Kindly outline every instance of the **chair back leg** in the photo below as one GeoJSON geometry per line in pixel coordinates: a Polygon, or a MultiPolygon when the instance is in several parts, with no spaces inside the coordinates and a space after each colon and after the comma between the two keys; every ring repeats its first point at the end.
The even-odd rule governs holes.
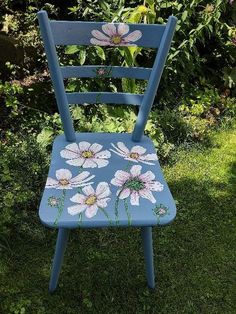
{"type": "Polygon", "coordinates": [[[54,292],[57,286],[59,276],[61,268],[63,261],[64,254],[66,247],[69,234],[69,229],[60,228],[58,231],[58,233],[55,251],[52,268],[50,281],[49,286],[49,291],[50,293],[54,292]]]}
{"type": "Polygon", "coordinates": [[[153,254],[153,250],[152,231],[152,227],[142,227],[141,230],[142,241],[144,253],[145,262],[146,266],[146,274],[147,278],[148,286],[153,289],[155,288],[155,278],[154,273],[153,254]]]}

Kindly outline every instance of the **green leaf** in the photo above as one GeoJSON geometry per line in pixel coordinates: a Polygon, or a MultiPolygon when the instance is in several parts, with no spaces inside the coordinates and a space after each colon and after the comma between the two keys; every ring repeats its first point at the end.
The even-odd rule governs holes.
{"type": "Polygon", "coordinates": [[[106,60],[105,52],[104,51],[102,47],[98,46],[95,47],[98,57],[99,56],[100,59],[105,60],[106,60]]]}
{"type": "Polygon", "coordinates": [[[182,21],[185,21],[187,17],[188,13],[189,12],[185,11],[182,13],[182,18],[181,16],[182,21]]]}
{"type": "Polygon", "coordinates": [[[80,65],[83,65],[85,63],[86,57],[86,50],[80,50],[79,55],[79,59],[80,65]]]}
{"type": "Polygon", "coordinates": [[[38,134],[37,138],[37,142],[44,147],[46,147],[50,142],[51,144],[53,133],[54,133],[52,129],[46,128],[45,128],[41,131],[42,132],[38,134]]]}
{"type": "Polygon", "coordinates": [[[72,46],[67,46],[65,50],[65,54],[69,55],[72,54],[76,53],[76,52],[80,51],[80,48],[79,47],[75,45],[70,45],[72,46]]]}

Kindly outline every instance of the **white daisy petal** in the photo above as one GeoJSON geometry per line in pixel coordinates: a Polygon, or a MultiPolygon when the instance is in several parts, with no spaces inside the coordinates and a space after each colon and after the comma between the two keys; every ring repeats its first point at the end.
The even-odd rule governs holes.
{"type": "Polygon", "coordinates": [[[146,151],[146,149],[144,147],[140,146],[137,145],[137,146],[132,147],[131,149],[131,153],[136,153],[140,155],[143,155],[146,151]]]}
{"type": "Polygon", "coordinates": [[[148,171],[144,173],[139,176],[140,179],[144,182],[148,182],[155,179],[155,176],[153,172],[149,171],[148,171]]]}
{"type": "Polygon", "coordinates": [[[134,31],[129,34],[125,37],[123,39],[126,43],[133,42],[137,41],[138,40],[142,37],[142,35],[141,31],[137,30],[135,31],[134,31]]]}
{"type": "Polygon", "coordinates": [[[55,188],[58,189],[73,189],[73,188],[70,183],[66,185],[60,185],[59,183],[58,187],[55,188]]]}
{"type": "Polygon", "coordinates": [[[110,162],[108,160],[102,159],[98,159],[94,158],[93,161],[97,164],[98,168],[101,168],[107,166],[107,164],[110,162]]]}
{"type": "Polygon", "coordinates": [[[88,196],[95,194],[95,192],[92,186],[90,185],[83,187],[83,189],[82,190],[85,195],[88,196]]]}
{"type": "Polygon", "coordinates": [[[92,30],[92,32],[91,32],[94,37],[99,40],[102,40],[109,41],[109,37],[104,34],[98,30],[92,30]]]}
{"type": "Polygon", "coordinates": [[[72,165],[72,166],[76,166],[81,167],[83,164],[85,160],[85,158],[80,157],[82,158],[70,159],[72,160],[67,160],[66,163],[72,165]]]}
{"type": "Polygon", "coordinates": [[[156,165],[153,163],[149,162],[139,159],[139,161],[145,164],[150,165],[156,165]]]}
{"type": "Polygon", "coordinates": [[[71,201],[76,203],[83,204],[84,204],[85,200],[86,200],[86,196],[85,196],[82,194],[78,193],[76,194],[70,198],[71,201]]]}
{"type": "Polygon", "coordinates": [[[118,195],[120,199],[124,199],[128,197],[129,197],[131,192],[129,188],[126,188],[122,190],[119,194],[120,195],[118,195]]]}
{"type": "Polygon", "coordinates": [[[116,30],[116,28],[114,24],[110,23],[102,25],[102,29],[104,33],[108,35],[110,37],[111,37],[117,33],[116,30]]]}
{"type": "MultiPolygon", "coordinates": [[[[123,151],[121,150],[112,143],[111,144],[115,149],[115,150],[121,154],[125,155],[124,156],[128,155],[123,151]]],[[[110,150],[111,150],[111,149],[110,148],[110,150]]]]}
{"type": "Polygon", "coordinates": [[[138,165],[135,165],[131,167],[130,172],[132,175],[133,176],[139,176],[141,172],[142,166],[138,165]]]}
{"type": "Polygon", "coordinates": [[[96,215],[98,210],[98,207],[95,203],[94,205],[87,207],[87,210],[86,208],[85,214],[87,218],[91,218],[95,216],[96,215]]]}
{"type": "Polygon", "coordinates": [[[101,182],[97,185],[96,192],[97,193],[95,193],[98,199],[104,198],[109,196],[111,194],[109,186],[107,182],[101,182]]]}
{"type": "Polygon", "coordinates": [[[134,159],[135,158],[126,157],[123,159],[130,161],[138,163],[138,160],[134,159]]]}
{"type": "Polygon", "coordinates": [[[115,185],[116,186],[122,186],[124,183],[124,181],[117,179],[119,178],[114,178],[111,180],[111,184],[115,185]]]}
{"type": "Polygon", "coordinates": [[[99,152],[95,154],[95,157],[98,158],[110,158],[111,157],[111,153],[107,150],[105,150],[100,152],[99,152]]]}
{"type": "Polygon", "coordinates": [[[48,177],[46,182],[46,186],[44,187],[49,188],[55,188],[59,186],[59,182],[56,180],[50,177],[48,177]]]}
{"type": "Polygon", "coordinates": [[[97,203],[97,206],[103,208],[107,207],[107,202],[110,201],[110,198],[105,198],[101,199],[98,199],[96,203],[97,203]]]}
{"type": "Polygon", "coordinates": [[[139,193],[137,191],[133,191],[131,194],[130,201],[132,206],[133,205],[137,205],[135,206],[139,205],[139,193]]]}
{"type": "Polygon", "coordinates": [[[109,150],[116,154],[122,157],[126,157],[127,156],[123,153],[120,153],[119,150],[116,151],[112,149],[109,150]]]}
{"type": "Polygon", "coordinates": [[[128,148],[127,148],[123,142],[119,142],[118,141],[117,146],[120,150],[126,154],[129,154],[130,152],[128,148]]]}
{"type": "Polygon", "coordinates": [[[81,151],[85,151],[89,149],[91,145],[91,144],[85,141],[81,141],[80,143],[79,141],[79,148],[81,151]]]}
{"type": "Polygon", "coordinates": [[[157,202],[156,201],[156,200],[153,195],[152,192],[147,189],[142,189],[144,190],[140,190],[139,193],[140,196],[147,199],[153,203],[157,202]]]}
{"type": "Polygon", "coordinates": [[[60,154],[62,158],[71,159],[77,158],[79,153],[78,145],[75,143],[74,143],[67,145],[60,153],[60,154]]]}
{"type": "Polygon", "coordinates": [[[97,167],[96,161],[95,163],[92,159],[88,158],[87,160],[86,158],[83,164],[83,167],[86,168],[93,168],[97,167]]]}
{"type": "Polygon", "coordinates": [[[97,143],[93,143],[90,147],[89,150],[93,152],[93,153],[97,153],[101,150],[103,146],[97,143]]]}
{"type": "Polygon", "coordinates": [[[90,41],[91,44],[99,46],[109,46],[107,45],[111,46],[115,46],[109,42],[111,41],[102,41],[98,40],[95,38],[91,38],[90,41]]]}
{"type": "Polygon", "coordinates": [[[163,191],[164,187],[164,185],[157,181],[152,181],[154,182],[149,182],[145,184],[146,187],[152,191],[156,191],[160,192],[163,191]]]}
{"type": "Polygon", "coordinates": [[[80,213],[86,210],[87,205],[74,205],[67,208],[69,214],[71,215],[75,215],[80,213]]]}
{"type": "Polygon", "coordinates": [[[147,154],[144,156],[140,156],[140,159],[147,161],[153,161],[158,160],[158,159],[157,155],[153,153],[154,154],[147,154]]]}
{"type": "Polygon", "coordinates": [[[65,180],[70,180],[72,178],[72,174],[70,170],[66,169],[59,169],[57,170],[56,171],[56,177],[58,180],[67,179],[65,180]]]}
{"type": "Polygon", "coordinates": [[[123,182],[126,182],[130,177],[131,176],[130,173],[127,172],[122,170],[117,170],[115,173],[115,178],[116,178],[123,182]]]}
{"type": "Polygon", "coordinates": [[[121,36],[126,35],[129,31],[129,26],[127,24],[121,23],[118,25],[118,34],[121,36]]]}
{"type": "Polygon", "coordinates": [[[88,179],[89,178],[87,177],[92,178],[95,176],[93,175],[90,177],[89,176],[90,175],[90,172],[86,171],[84,171],[80,173],[75,177],[71,179],[71,182],[83,181],[87,181],[88,179]]]}

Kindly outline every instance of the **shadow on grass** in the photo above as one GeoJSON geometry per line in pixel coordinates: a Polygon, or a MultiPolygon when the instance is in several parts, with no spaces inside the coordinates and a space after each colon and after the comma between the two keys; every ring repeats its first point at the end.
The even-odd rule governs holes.
{"type": "Polygon", "coordinates": [[[235,229],[233,225],[234,214],[232,208],[236,208],[236,162],[232,164],[232,174],[228,183],[216,183],[207,178],[197,181],[186,177],[176,181],[172,180],[169,185],[178,204],[178,211],[176,220],[172,225],[154,230],[155,268],[157,287],[154,291],[150,291],[146,286],[144,266],[139,229],[131,229],[82,230],[72,231],[67,250],[58,288],[54,295],[49,295],[47,290],[50,274],[51,260],[53,256],[56,237],[56,231],[47,230],[38,224],[37,217],[32,225],[35,229],[24,233],[19,233],[10,243],[12,253],[6,251],[2,259],[0,292],[2,313],[15,313],[18,309],[25,308],[27,313],[141,313],[232,313],[235,309],[233,303],[234,288],[233,275],[235,252],[235,229]]]}

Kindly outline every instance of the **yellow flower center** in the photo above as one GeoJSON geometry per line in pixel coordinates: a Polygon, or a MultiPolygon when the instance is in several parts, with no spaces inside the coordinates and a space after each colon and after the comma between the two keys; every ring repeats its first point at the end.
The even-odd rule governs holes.
{"type": "Polygon", "coordinates": [[[60,179],[59,182],[60,185],[65,186],[69,184],[69,180],[65,179],[60,179]]]}
{"type": "Polygon", "coordinates": [[[146,6],[142,5],[141,4],[138,8],[138,12],[142,14],[147,14],[148,10],[148,8],[146,6]]]}
{"type": "Polygon", "coordinates": [[[93,155],[93,152],[89,151],[84,151],[83,150],[82,155],[84,158],[89,158],[93,157],[94,153],[93,155]]]}
{"type": "Polygon", "coordinates": [[[130,153],[130,157],[133,159],[138,159],[139,158],[139,154],[137,153],[130,153]]]}
{"type": "Polygon", "coordinates": [[[96,201],[97,199],[95,195],[92,195],[88,197],[85,202],[86,205],[93,205],[96,201]]]}
{"type": "Polygon", "coordinates": [[[117,45],[120,44],[122,39],[121,40],[121,36],[117,35],[114,35],[114,37],[113,35],[111,39],[112,43],[113,43],[117,45]]]}

